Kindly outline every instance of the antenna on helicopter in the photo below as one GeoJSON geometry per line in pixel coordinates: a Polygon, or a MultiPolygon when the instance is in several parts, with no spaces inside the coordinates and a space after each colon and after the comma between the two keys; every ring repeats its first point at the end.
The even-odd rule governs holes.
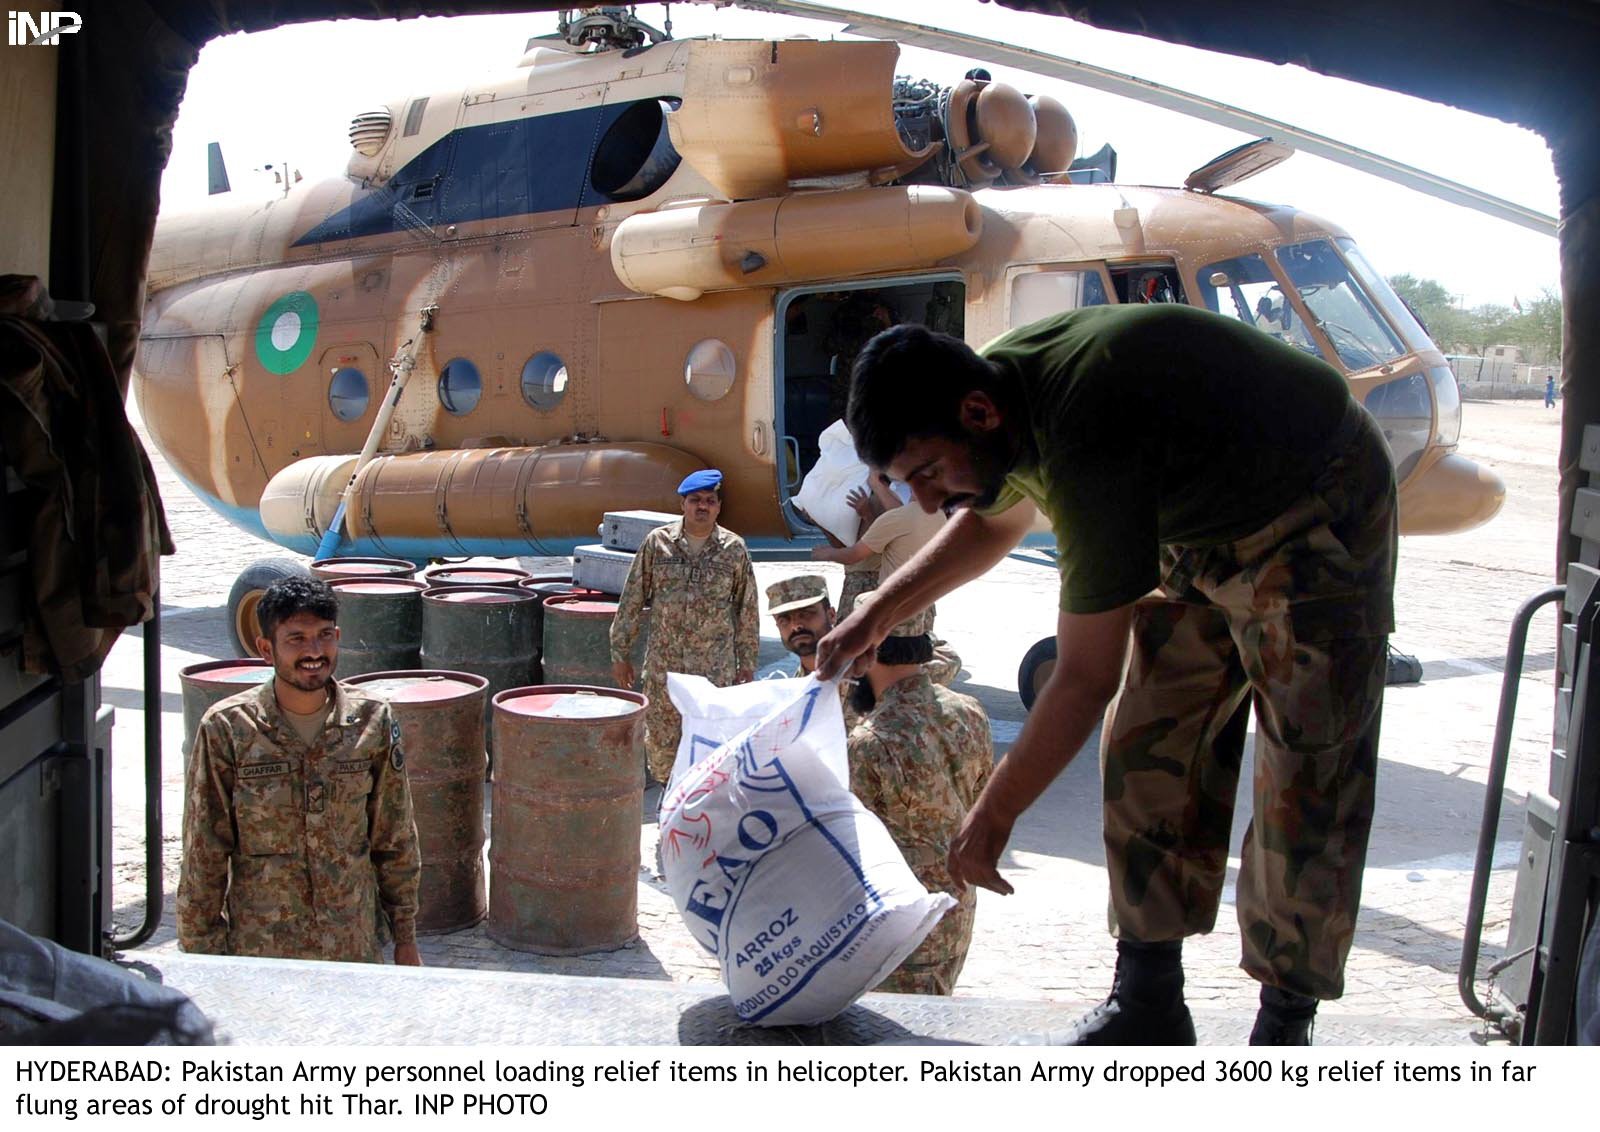
{"type": "Polygon", "coordinates": [[[282,185],[283,189],[283,195],[287,196],[292,185],[303,179],[301,172],[297,169],[292,169],[287,162],[267,163],[255,168],[255,172],[271,173],[275,183],[282,185]]]}

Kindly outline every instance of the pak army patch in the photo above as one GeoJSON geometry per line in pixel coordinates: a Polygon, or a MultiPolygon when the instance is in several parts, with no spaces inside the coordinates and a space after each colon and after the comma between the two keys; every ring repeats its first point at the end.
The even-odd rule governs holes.
{"type": "Polygon", "coordinates": [[[391,749],[390,760],[392,768],[397,771],[402,770],[404,766],[404,758],[401,743],[401,730],[397,721],[391,724],[391,749]]]}

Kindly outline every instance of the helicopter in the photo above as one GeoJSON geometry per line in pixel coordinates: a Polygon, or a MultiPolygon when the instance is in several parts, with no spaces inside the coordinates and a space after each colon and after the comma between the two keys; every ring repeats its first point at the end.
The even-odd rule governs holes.
{"type": "MultiPolygon", "coordinates": [[[[1172,188],[1117,184],[1112,151],[1081,157],[1069,108],[973,70],[950,86],[897,73],[893,40],[673,39],[621,6],[562,11],[556,36],[532,38],[512,71],[462,89],[399,96],[353,118],[346,174],[261,201],[228,202],[159,220],[150,259],[144,322],[133,385],[150,437],[194,494],[237,527],[298,554],[411,558],[570,554],[611,510],[676,510],[675,487],[688,472],[711,465],[725,472],[725,521],[759,553],[804,554],[825,536],[793,503],[826,428],[842,415],[851,356],[874,331],[910,319],[978,344],[1060,309],[1104,303],[1185,302],[1246,322],[1336,366],[1382,427],[1396,464],[1403,534],[1458,532],[1491,519],[1505,495],[1497,476],[1459,453],[1461,398],[1441,351],[1343,228],[1293,208],[1220,193],[1294,152],[1270,137],[1228,151],[1172,188]]],[[[255,598],[293,564],[266,558],[241,573],[228,600],[234,644],[248,654],[255,598]]]]}

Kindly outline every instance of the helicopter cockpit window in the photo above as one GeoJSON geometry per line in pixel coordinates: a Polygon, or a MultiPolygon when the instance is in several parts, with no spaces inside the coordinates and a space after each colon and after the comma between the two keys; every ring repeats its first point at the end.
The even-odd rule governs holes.
{"type": "Polygon", "coordinates": [[[736,359],[731,347],[718,339],[705,339],[695,344],[688,353],[685,364],[685,383],[695,397],[705,401],[715,401],[726,395],[732,388],[737,375],[736,359]]]}
{"type": "MultiPolygon", "coordinates": [[[[1433,406],[1429,394],[1429,377],[1420,372],[1377,385],[1368,392],[1363,403],[1376,419],[1389,446],[1397,483],[1403,481],[1416,465],[1425,450],[1433,430],[1433,406]]],[[[1456,415],[1459,420],[1459,404],[1456,415]]]]}
{"type": "Polygon", "coordinates": [[[1351,239],[1339,238],[1335,242],[1368,293],[1373,296],[1413,350],[1436,349],[1426,330],[1384,277],[1373,268],[1351,239]]]}
{"type": "Polygon", "coordinates": [[[649,99],[637,102],[624,111],[604,134],[596,148],[590,178],[594,191],[612,201],[622,202],[642,199],[658,190],[676,170],[682,159],[671,143],[665,115],[673,109],[673,103],[649,99]]]}
{"type": "Polygon", "coordinates": [[[1320,351],[1295,307],[1286,298],[1281,284],[1262,255],[1253,253],[1203,266],[1198,272],[1197,285],[1202,301],[1208,309],[1239,320],[1314,356],[1320,356],[1320,351]]]}
{"type": "Polygon", "coordinates": [[[1118,303],[1186,303],[1183,286],[1175,263],[1168,261],[1122,264],[1110,264],[1109,269],[1118,303]]]}
{"type": "Polygon", "coordinates": [[[1096,305],[1105,305],[1110,301],[1100,272],[1096,269],[1049,269],[1017,275],[1013,281],[1008,325],[1012,327],[1022,326],[1062,311],[1096,305]]]}
{"type": "Polygon", "coordinates": [[[357,420],[365,414],[369,403],[370,395],[368,380],[362,371],[353,367],[340,367],[333,372],[328,393],[329,406],[338,420],[348,422],[357,420]]]}
{"type": "Polygon", "coordinates": [[[566,366],[560,357],[550,351],[541,351],[532,356],[523,366],[521,376],[521,391],[527,403],[536,409],[549,410],[559,404],[564,397],[567,388],[569,375],[566,366]]]}
{"type": "Polygon", "coordinates": [[[452,415],[466,415],[476,406],[481,396],[482,384],[478,368],[471,362],[461,357],[449,361],[441,372],[438,381],[438,395],[441,405],[452,415]]]}
{"type": "Polygon", "coordinates": [[[1277,257],[1344,366],[1352,371],[1366,369],[1399,356],[1405,348],[1350,273],[1328,239],[1318,239],[1278,248],[1277,257]]]}

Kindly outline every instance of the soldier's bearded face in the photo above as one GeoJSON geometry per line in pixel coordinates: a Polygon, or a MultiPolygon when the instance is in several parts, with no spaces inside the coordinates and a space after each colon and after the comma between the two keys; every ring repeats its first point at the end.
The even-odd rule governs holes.
{"type": "Polygon", "coordinates": [[[293,688],[308,692],[320,691],[333,680],[338,654],[339,630],[334,623],[303,611],[290,617],[276,627],[271,639],[261,638],[257,642],[263,657],[273,664],[276,677],[293,688]]]}
{"type": "Polygon", "coordinates": [[[833,612],[828,602],[818,601],[811,605],[773,616],[783,642],[790,652],[802,657],[814,656],[818,640],[834,626],[833,612]]]}

